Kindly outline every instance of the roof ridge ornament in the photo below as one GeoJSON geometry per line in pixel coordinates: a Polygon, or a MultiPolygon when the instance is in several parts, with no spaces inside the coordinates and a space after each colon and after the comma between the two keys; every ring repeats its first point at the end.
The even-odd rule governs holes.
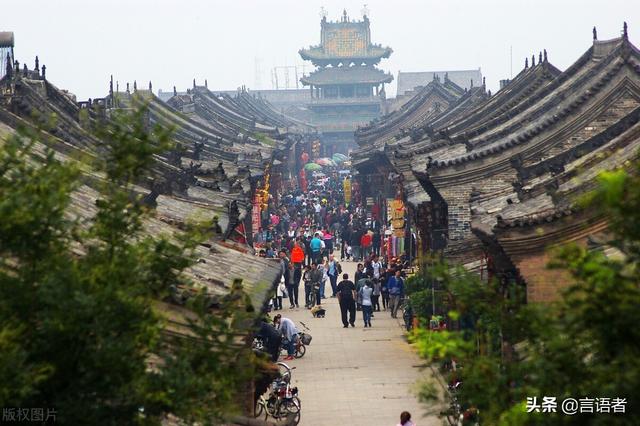
{"type": "Polygon", "coordinates": [[[592,31],[593,35],[593,41],[596,41],[597,39],[597,31],[596,26],[594,26],[592,31]]]}
{"type": "Polygon", "coordinates": [[[528,67],[528,57],[526,57],[525,60],[525,69],[529,68],[528,67]]]}
{"type": "Polygon", "coordinates": [[[546,49],[544,49],[543,52],[544,61],[545,63],[548,62],[547,53],[546,49]]]}
{"type": "Polygon", "coordinates": [[[137,92],[137,82],[135,79],[133,85],[134,92],[137,92]]]}
{"type": "Polygon", "coordinates": [[[37,55],[36,54],[35,61],[35,65],[34,70],[39,73],[39,59],[37,55]]]}
{"type": "Polygon", "coordinates": [[[173,92],[174,96],[177,96],[177,90],[175,84],[173,87],[173,92]]]}
{"type": "Polygon", "coordinates": [[[626,39],[628,38],[628,28],[627,23],[625,20],[623,23],[623,38],[626,39]]]}
{"type": "Polygon", "coordinates": [[[531,64],[532,67],[535,67],[535,55],[532,55],[532,59],[531,64]]]}
{"type": "Polygon", "coordinates": [[[543,59],[542,52],[539,52],[538,62],[540,65],[543,61],[543,59]]]}

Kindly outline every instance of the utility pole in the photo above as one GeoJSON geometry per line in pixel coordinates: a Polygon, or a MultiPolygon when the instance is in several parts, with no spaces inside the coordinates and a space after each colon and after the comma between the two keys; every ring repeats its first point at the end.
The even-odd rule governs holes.
{"type": "Polygon", "coordinates": [[[513,47],[511,44],[510,49],[510,79],[514,78],[513,77],[513,47]]]}

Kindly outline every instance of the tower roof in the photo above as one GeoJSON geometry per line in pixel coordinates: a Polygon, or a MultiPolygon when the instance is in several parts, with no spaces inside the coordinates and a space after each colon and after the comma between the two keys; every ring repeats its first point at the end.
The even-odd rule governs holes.
{"type": "Polygon", "coordinates": [[[388,83],[393,80],[393,76],[371,66],[358,66],[346,67],[341,67],[323,68],[311,73],[309,76],[303,77],[300,81],[305,85],[352,84],[356,83],[361,84],[375,84],[388,83]]]}

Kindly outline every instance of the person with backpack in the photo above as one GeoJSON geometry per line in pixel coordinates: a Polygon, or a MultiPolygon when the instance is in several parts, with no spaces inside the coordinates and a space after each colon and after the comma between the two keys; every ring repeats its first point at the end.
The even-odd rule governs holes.
{"type": "Polygon", "coordinates": [[[353,327],[355,327],[356,313],[355,303],[356,295],[356,291],[354,283],[348,279],[349,276],[346,272],[342,277],[342,281],[337,286],[337,295],[340,307],[342,323],[344,328],[348,328],[349,323],[353,327]],[[349,314],[349,318],[347,321],[347,311],[349,314]]]}

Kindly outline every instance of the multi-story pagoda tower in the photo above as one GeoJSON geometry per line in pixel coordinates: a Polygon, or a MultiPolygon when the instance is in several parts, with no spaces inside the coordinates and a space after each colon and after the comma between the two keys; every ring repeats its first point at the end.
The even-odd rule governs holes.
{"type": "Polygon", "coordinates": [[[375,67],[384,58],[388,58],[392,52],[392,48],[371,44],[370,23],[365,11],[362,21],[350,21],[345,9],[340,22],[329,22],[324,16],[321,21],[321,44],[299,51],[302,58],[311,61],[318,69],[301,79],[303,86],[309,86],[312,98],[308,108],[312,111],[312,120],[322,134],[323,150],[326,155],[336,152],[346,153],[350,148],[355,146],[354,133],[357,127],[365,125],[382,114],[382,106],[385,96],[384,84],[393,81],[393,76],[375,67]]]}

